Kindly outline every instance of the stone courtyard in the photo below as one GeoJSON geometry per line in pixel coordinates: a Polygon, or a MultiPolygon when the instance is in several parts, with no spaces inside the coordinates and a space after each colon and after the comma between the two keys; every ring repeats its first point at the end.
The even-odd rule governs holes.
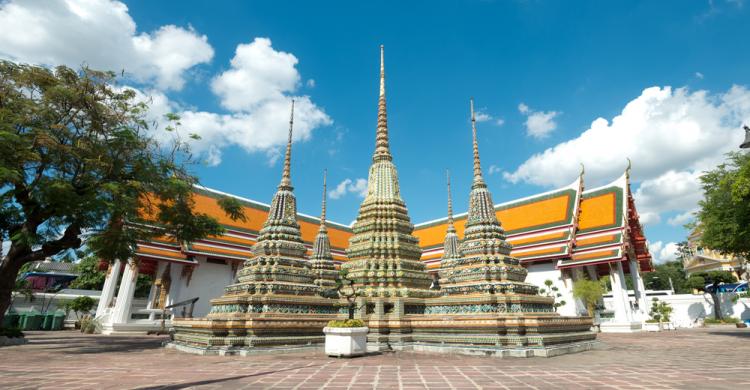
{"type": "Polygon", "coordinates": [[[601,334],[596,350],[551,358],[498,358],[401,353],[386,353],[347,360],[328,358],[321,353],[292,353],[260,355],[251,357],[196,356],[162,348],[163,337],[134,337],[86,335],[75,332],[30,332],[28,345],[0,348],[0,387],[4,389],[105,389],[128,388],[155,389],[222,388],[265,389],[362,389],[371,388],[394,389],[424,389],[603,388],[692,389],[721,388],[750,388],[750,370],[747,363],[750,352],[750,332],[744,329],[711,328],[655,333],[625,334],[601,334]]]}

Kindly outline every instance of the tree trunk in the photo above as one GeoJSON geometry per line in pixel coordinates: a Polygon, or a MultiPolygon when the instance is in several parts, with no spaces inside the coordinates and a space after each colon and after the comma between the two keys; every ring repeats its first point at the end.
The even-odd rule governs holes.
{"type": "Polygon", "coordinates": [[[19,261],[14,261],[11,257],[7,257],[0,262],[0,325],[3,322],[5,315],[11,304],[12,300],[12,294],[15,287],[15,284],[18,273],[22,265],[19,261]]]}
{"type": "Polygon", "coordinates": [[[711,295],[714,305],[714,318],[717,320],[722,320],[723,318],[721,311],[720,299],[718,294],[715,291],[710,294],[711,295]]]}

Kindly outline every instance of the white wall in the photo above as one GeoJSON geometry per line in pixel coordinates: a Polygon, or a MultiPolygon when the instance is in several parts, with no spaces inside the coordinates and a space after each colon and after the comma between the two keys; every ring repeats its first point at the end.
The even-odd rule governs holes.
{"type": "MultiPolygon", "coordinates": [[[[687,328],[694,327],[701,324],[703,319],[707,317],[713,317],[713,302],[709,294],[675,294],[671,295],[656,296],[660,300],[668,303],[673,307],[672,320],[676,327],[687,328]]],[[[738,318],[744,321],[750,319],[750,298],[741,298],[735,303],[731,302],[733,294],[726,293],[721,295],[721,302],[722,312],[724,316],[729,316],[738,318]]],[[[612,308],[612,298],[605,298],[605,307],[612,308]]],[[[645,311],[648,313],[653,297],[648,296],[649,308],[645,311]]],[[[631,296],[631,302],[635,299],[631,296]]]]}
{"type": "MultiPolygon", "coordinates": [[[[227,265],[209,263],[202,257],[198,257],[199,264],[193,271],[189,286],[187,283],[187,278],[182,278],[182,265],[173,264],[171,271],[171,285],[169,297],[169,304],[177,303],[181,301],[198,297],[200,298],[194,308],[193,317],[205,317],[208,313],[210,309],[210,300],[219,297],[223,294],[225,287],[233,282],[233,274],[231,265],[227,265]]],[[[175,308],[174,313],[178,316],[181,312],[181,308],[175,308]]],[[[163,269],[161,265],[160,270],[163,269]]]]}
{"type": "Polygon", "coordinates": [[[564,300],[566,304],[558,308],[558,313],[567,316],[573,316],[585,314],[585,308],[581,307],[580,303],[572,296],[572,279],[563,280],[560,270],[555,269],[555,262],[545,262],[543,263],[534,263],[525,265],[528,271],[526,281],[546,290],[547,288],[544,284],[545,280],[551,280],[563,296],[556,300],[564,300]]]}

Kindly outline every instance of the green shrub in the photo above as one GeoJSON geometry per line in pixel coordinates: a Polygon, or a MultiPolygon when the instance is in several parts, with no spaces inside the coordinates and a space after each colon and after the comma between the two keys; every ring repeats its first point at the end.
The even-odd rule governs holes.
{"type": "Polygon", "coordinates": [[[647,323],[659,323],[659,321],[655,319],[650,319],[645,321],[647,323]]]}
{"type": "Polygon", "coordinates": [[[4,328],[0,327],[0,336],[4,336],[10,338],[24,337],[24,335],[22,331],[18,328],[4,328]]]}
{"type": "Polygon", "coordinates": [[[712,317],[708,317],[704,319],[704,324],[735,324],[740,322],[741,321],[737,318],[733,317],[729,317],[721,319],[718,320],[712,317]]]}
{"type": "Polygon", "coordinates": [[[363,321],[359,319],[351,319],[347,320],[333,320],[328,322],[327,326],[333,328],[349,328],[364,327],[365,325],[363,321]]]}

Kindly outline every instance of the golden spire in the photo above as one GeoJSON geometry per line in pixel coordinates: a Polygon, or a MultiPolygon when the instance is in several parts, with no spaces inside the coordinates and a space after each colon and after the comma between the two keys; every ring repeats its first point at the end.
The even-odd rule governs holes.
{"type": "Polygon", "coordinates": [[[291,177],[290,173],[291,157],[292,137],[293,129],[294,107],[294,100],[292,100],[288,136],[288,140],[285,153],[284,165],[280,187],[291,187],[291,177]]]}
{"type": "Polygon", "coordinates": [[[326,185],[327,177],[327,169],[325,169],[324,172],[323,188],[322,201],[322,205],[320,221],[320,230],[325,230],[326,214],[327,192],[327,183],[326,185]]]}
{"type": "Polygon", "coordinates": [[[473,144],[473,164],[474,178],[473,180],[474,184],[483,183],[483,180],[477,138],[476,121],[474,109],[474,102],[472,97],[470,101],[471,119],[472,124],[473,144]]]}
{"type": "Polygon", "coordinates": [[[376,139],[376,149],[373,157],[373,161],[388,160],[392,160],[389,148],[386,105],[385,84],[384,57],[384,47],[382,44],[380,47],[381,60],[380,65],[380,86],[378,108],[378,115],[376,139]]]}
{"type": "Polygon", "coordinates": [[[455,231],[454,224],[453,214],[452,201],[450,178],[449,170],[446,170],[447,189],[448,197],[448,230],[451,231],[455,231]]]}

